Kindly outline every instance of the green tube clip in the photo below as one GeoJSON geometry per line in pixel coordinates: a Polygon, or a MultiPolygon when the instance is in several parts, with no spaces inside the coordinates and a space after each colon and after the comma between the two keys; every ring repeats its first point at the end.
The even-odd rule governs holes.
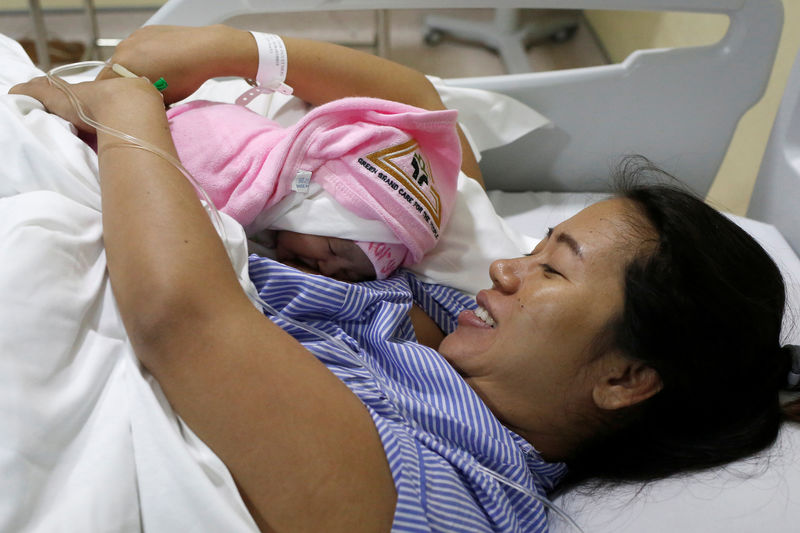
{"type": "Polygon", "coordinates": [[[158,78],[153,84],[158,91],[162,92],[169,86],[163,77],[158,78]]]}

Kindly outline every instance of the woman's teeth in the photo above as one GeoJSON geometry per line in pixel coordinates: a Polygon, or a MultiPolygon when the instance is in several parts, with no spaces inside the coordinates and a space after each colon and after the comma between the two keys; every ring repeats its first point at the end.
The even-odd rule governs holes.
{"type": "Polygon", "coordinates": [[[485,308],[478,306],[474,312],[481,320],[491,327],[495,327],[495,322],[489,313],[485,308]]]}

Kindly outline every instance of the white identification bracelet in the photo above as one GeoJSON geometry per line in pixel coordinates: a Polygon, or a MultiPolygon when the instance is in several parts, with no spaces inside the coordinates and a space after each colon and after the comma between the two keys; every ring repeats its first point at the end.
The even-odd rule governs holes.
{"type": "Polygon", "coordinates": [[[258,85],[264,88],[284,94],[292,94],[293,89],[284,83],[288,67],[288,55],[284,43],[278,35],[258,32],[250,32],[256,41],[258,49],[258,68],[256,79],[258,85]]]}
{"type": "Polygon", "coordinates": [[[253,87],[235,99],[235,104],[246,106],[259,95],[277,92],[290,96],[294,90],[284,82],[288,67],[288,55],[284,43],[278,35],[251,31],[258,48],[258,69],[255,80],[251,79],[245,79],[253,87]]]}

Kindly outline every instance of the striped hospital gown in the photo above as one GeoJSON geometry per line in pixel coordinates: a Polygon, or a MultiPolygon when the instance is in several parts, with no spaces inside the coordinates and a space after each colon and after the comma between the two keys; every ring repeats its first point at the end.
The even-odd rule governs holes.
{"type": "Polygon", "coordinates": [[[345,343],[328,341],[302,330],[278,316],[271,319],[297,338],[358,396],[367,407],[375,423],[386,452],[398,495],[393,531],[512,531],[547,532],[546,508],[534,498],[491,477],[482,468],[489,469],[543,496],[551,489],[565,472],[565,465],[545,462],[529,443],[503,426],[470,388],[435,350],[417,344],[407,312],[415,301],[447,332],[454,330],[459,311],[476,306],[471,299],[450,288],[422,283],[404,270],[386,280],[349,284],[320,276],[308,275],[265,258],[250,256],[250,276],[263,299],[283,315],[314,326],[345,343]]]}

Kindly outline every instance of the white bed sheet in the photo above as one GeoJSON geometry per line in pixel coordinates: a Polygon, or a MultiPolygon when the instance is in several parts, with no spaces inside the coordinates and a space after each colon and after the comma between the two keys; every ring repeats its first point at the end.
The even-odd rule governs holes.
{"type": "MultiPolygon", "coordinates": [[[[102,238],[99,187],[95,154],[73,134],[66,122],[43,111],[38,103],[27,97],[5,95],[10,84],[38,74],[17,44],[0,35],[0,142],[5,157],[0,170],[0,413],[0,531],[140,531],[257,531],[225,467],[174,415],[156,383],[140,368],[125,334],[108,281],[102,238]]],[[[227,246],[241,275],[247,277],[246,241],[239,225],[226,217],[227,246]]]]}

